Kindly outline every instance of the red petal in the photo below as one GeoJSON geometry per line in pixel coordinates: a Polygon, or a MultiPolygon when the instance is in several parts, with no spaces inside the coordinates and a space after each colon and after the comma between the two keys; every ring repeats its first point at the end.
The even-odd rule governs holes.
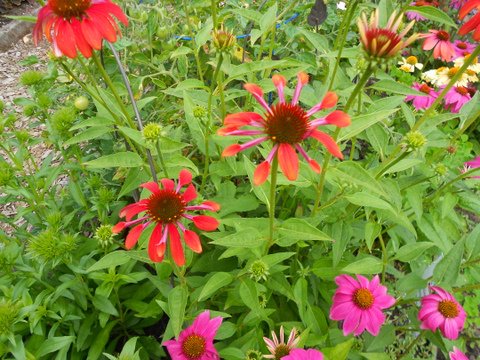
{"type": "Polygon", "coordinates": [[[272,76],[272,80],[274,84],[276,87],[280,86],[284,87],[286,85],[286,81],[285,77],[279,74],[276,74],[272,76]]]}
{"type": "Polygon", "coordinates": [[[350,116],[342,111],[338,110],[333,111],[333,112],[326,116],[326,120],[328,124],[330,124],[334,125],[338,127],[345,127],[350,125],[351,123],[350,116]]]}
{"type": "Polygon", "coordinates": [[[244,85],[244,89],[251,93],[251,94],[255,95],[259,97],[263,97],[263,91],[258,85],[251,83],[247,83],[245,84],[244,85]]]}
{"type": "Polygon", "coordinates": [[[148,246],[148,252],[150,259],[154,262],[159,262],[163,261],[164,255],[166,249],[166,245],[165,243],[161,244],[158,244],[157,238],[161,238],[162,235],[161,232],[162,229],[160,225],[157,225],[157,226],[154,230],[151,237],[150,238],[148,246]],[[160,227],[160,231],[157,230],[157,227],[160,227]]]}
{"type": "Polygon", "coordinates": [[[125,246],[127,250],[133,248],[138,241],[139,238],[141,234],[144,229],[144,224],[140,224],[132,228],[128,234],[125,242],[125,246]]]}
{"type": "Polygon", "coordinates": [[[88,18],[84,18],[81,22],[81,27],[85,40],[89,43],[91,47],[97,50],[100,50],[102,45],[102,36],[98,29],[97,29],[95,24],[89,19],[88,18]]]}
{"type": "Polygon", "coordinates": [[[71,58],[75,58],[77,56],[77,52],[75,44],[75,35],[69,22],[62,19],[57,22],[57,26],[55,30],[55,34],[56,42],[61,52],[65,55],[71,58]]]}
{"type": "Polygon", "coordinates": [[[285,143],[281,143],[278,150],[278,159],[280,167],[285,176],[290,180],[296,180],[298,173],[298,166],[299,166],[297,154],[290,144],[285,143]]]}
{"type": "Polygon", "coordinates": [[[112,14],[121,22],[126,26],[128,26],[128,20],[127,16],[123,13],[122,9],[117,5],[110,2],[106,3],[103,3],[93,4],[90,9],[95,9],[97,6],[99,11],[112,14]]]}
{"type": "Polygon", "coordinates": [[[185,258],[182,244],[181,243],[180,235],[175,225],[173,224],[168,224],[170,250],[173,259],[178,266],[183,266],[185,263],[185,258]]]}
{"type": "Polygon", "coordinates": [[[217,130],[217,134],[221,136],[228,136],[230,132],[237,130],[238,130],[238,126],[227,126],[220,128],[217,130]]]}
{"type": "Polygon", "coordinates": [[[263,122],[263,118],[260,114],[253,112],[240,112],[242,113],[228,114],[224,120],[224,125],[227,126],[234,126],[236,127],[249,125],[252,121],[255,122],[263,122]]]}
{"type": "Polygon", "coordinates": [[[139,213],[146,210],[146,201],[142,203],[142,199],[140,202],[128,205],[121,210],[119,214],[120,217],[125,217],[126,221],[131,221],[132,218],[139,213]]]}
{"type": "Polygon", "coordinates": [[[112,233],[117,234],[121,232],[126,226],[126,222],[120,222],[115,225],[114,225],[112,229],[112,233]]]}
{"type": "Polygon", "coordinates": [[[175,186],[175,184],[173,180],[164,178],[166,179],[161,179],[160,181],[162,184],[163,189],[168,190],[174,190],[175,186]]]}
{"type": "Polygon", "coordinates": [[[469,12],[475,8],[476,8],[480,7],[480,0],[469,0],[471,1],[467,1],[460,10],[459,13],[459,19],[461,19],[462,20],[469,12]]]}
{"type": "Polygon", "coordinates": [[[212,211],[219,211],[221,207],[220,204],[216,203],[217,202],[207,200],[202,203],[202,205],[206,205],[211,207],[212,209],[212,211]]]}
{"type": "Polygon", "coordinates": [[[233,156],[235,155],[242,150],[241,146],[238,144],[234,144],[229,146],[223,150],[222,155],[224,157],[233,156]]]}
{"type": "Polygon", "coordinates": [[[343,159],[343,154],[342,154],[338,145],[334,140],[333,138],[326,134],[317,130],[313,130],[310,136],[316,139],[323,144],[326,148],[332,155],[337,157],[341,159],[343,159]]]}
{"type": "Polygon", "coordinates": [[[90,10],[86,12],[90,18],[91,18],[92,22],[96,24],[97,28],[103,37],[109,42],[114,43],[117,39],[117,33],[116,29],[117,27],[112,18],[107,14],[103,13],[99,13],[95,11],[90,10]]]}
{"type": "Polygon", "coordinates": [[[459,30],[458,33],[460,35],[465,35],[480,25],[480,12],[471,17],[466,23],[465,22],[459,30]]]}
{"type": "Polygon", "coordinates": [[[332,107],[336,106],[338,99],[338,97],[335,92],[332,92],[328,91],[322,101],[320,109],[332,108],[332,107]]]}
{"type": "Polygon", "coordinates": [[[193,231],[189,230],[185,230],[184,235],[184,239],[186,244],[190,249],[196,253],[201,253],[202,251],[202,246],[198,235],[193,231]]]}
{"type": "Polygon", "coordinates": [[[188,203],[189,202],[197,198],[197,193],[193,184],[190,184],[183,194],[183,200],[188,203]]]}
{"type": "Polygon", "coordinates": [[[307,73],[303,72],[299,72],[297,76],[298,77],[298,81],[304,85],[308,83],[309,79],[309,77],[307,73]]]}
{"type": "Polygon", "coordinates": [[[264,183],[267,179],[270,172],[270,164],[266,161],[264,161],[256,167],[254,174],[253,181],[255,186],[258,186],[264,183]]]}
{"type": "Polygon", "coordinates": [[[79,51],[87,58],[91,57],[92,53],[93,50],[85,39],[81,30],[81,25],[79,21],[75,18],[71,18],[71,24],[73,31],[75,35],[75,39],[76,45],[79,51]]]}
{"type": "Polygon", "coordinates": [[[151,192],[154,193],[158,193],[160,190],[158,183],[151,181],[153,182],[149,182],[141,184],[140,187],[145,188],[151,192]]]}
{"type": "Polygon", "coordinates": [[[193,217],[193,221],[196,227],[202,230],[207,231],[213,231],[217,229],[219,225],[219,224],[218,220],[210,216],[204,215],[200,215],[193,217]]]}
{"type": "Polygon", "coordinates": [[[183,186],[191,183],[192,179],[192,175],[188,170],[184,169],[180,170],[179,179],[180,186],[183,186]]]}
{"type": "Polygon", "coordinates": [[[320,173],[321,171],[321,167],[315,160],[311,159],[310,161],[309,159],[309,164],[313,171],[317,173],[320,173]]]}

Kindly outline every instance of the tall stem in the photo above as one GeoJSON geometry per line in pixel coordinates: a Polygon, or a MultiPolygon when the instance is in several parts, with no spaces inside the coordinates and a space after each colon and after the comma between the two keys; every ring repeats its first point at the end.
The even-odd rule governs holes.
{"type": "MultiPolygon", "coordinates": [[[[330,160],[332,155],[328,151],[325,155],[324,161],[322,165],[322,171],[319,182],[317,186],[317,192],[316,197],[312,211],[312,216],[314,216],[318,210],[323,193],[325,182],[325,177],[330,160]]],[[[369,65],[358,82],[347,101],[343,110],[346,114],[354,102],[354,101],[357,96],[363,88],[373,72],[373,68],[369,65]]],[[[333,135],[333,139],[337,140],[339,134],[341,129],[337,128],[333,135]]]]}
{"type": "Polygon", "coordinates": [[[278,163],[278,155],[276,154],[273,159],[271,169],[270,193],[269,202],[270,200],[269,209],[269,240],[267,250],[273,245],[274,241],[274,226],[275,218],[276,196],[276,185],[277,181],[278,163]]]}
{"type": "Polygon", "coordinates": [[[214,30],[217,29],[217,1],[215,0],[211,0],[211,9],[213,24],[213,28],[214,30]]]}
{"type": "Polygon", "coordinates": [[[156,148],[158,156],[159,159],[165,176],[166,178],[170,178],[169,177],[166,165],[164,159],[160,144],[160,143],[158,140],[156,143],[156,148]]]}
{"type": "Polygon", "coordinates": [[[385,281],[386,272],[386,268],[388,263],[388,254],[383,237],[381,231],[378,238],[380,238],[379,239],[382,250],[382,283],[386,282],[385,281]]]}
{"type": "MultiPolygon", "coordinates": [[[[128,78],[118,53],[114,47],[110,42],[107,42],[108,45],[113,54],[119,68],[121,75],[129,96],[135,115],[137,123],[138,128],[141,132],[143,129],[143,124],[139,110],[135,100],[133,92],[128,78]]],[[[147,147],[146,152],[148,161],[152,177],[155,182],[159,181],[158,180],[156,174],[155,166],[153,160],[150,150],[147,147]]]]}

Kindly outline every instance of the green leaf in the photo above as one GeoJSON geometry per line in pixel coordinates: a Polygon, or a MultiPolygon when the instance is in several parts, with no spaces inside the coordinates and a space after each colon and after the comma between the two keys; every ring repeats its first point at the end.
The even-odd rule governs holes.
{"type": "Polygon", "coordinates": [[[447,25],[452,27],[457,28],[457,26],[449,16],[444,12],[438,8],[430,6],[408,6],[405,8],[405,12],[409,11],[417,13],[421,15],[430,20],[435,21],[441,24],[447,25]]]}
{"type": "Polygon", "coordinates": [[[301,27],[297,29],[299,33],[305,36],[305,37],[312,45],[315,49],[324,52],[329,48],[328,39],[327,41],[326,37],[318,33],[310,31],[301,27]]]}
{"type": "Polygon", "coordinates": [[[109,340],[111,331],[118,321],[114,320],[115,321],[109,321],[105,327],[99,332],[95,334],[94,341],[89,350],[87,356],[87,360],[95,360],[99,359],[103,352],[105,347],[109,340]]]}
{"type": "Polygon", "coordinates": [[[229,273],[223,272],[217,272],[210,278],[204,286],[199,296],[198,301],[202,301],[208,298],[213,294],[219,289],[230,284],[233,280],[233,276],[229,273]]]}
{"type": "Polygon", "coordinates": [[[168,296],[168,314],[170,318],[170,325],[171,325],[175,335],[177,337],[182,329],[184,320],[185,310],[187,303],[188,297],[188,293],[187,289],[183,285],[179,285],[170,292],[168,296]]]}
{"type": "Polygon", "coordinates": [[[119,126],[118,128],[121,133],[143,147],[147,147],[146,143],[143,137],[141,132],[139,130],[130,128],[130,127],[119,126]]]}
{"type": "Polygon", "coordinates": [[[434,270],[433,277],[435,283],[444,283],[449,285],[453,285],[459,276],[460,268],[465,246],[465,239],[457,242],[446,255],[437,265],[434,270]]]}
{"type": "Polygon", "coordinates": [[[118,195],[117,199],[119,199],[123,196],[129,193],[135,189],[139,187],[139,185],[143,183],[148,181],[150,177],[148,173],[132,168],[133,169],[130,169],[121,189],[118,195]]]}
{"type": "Polygon", "coordinates": [[[76,130],[87,127],[111,126],[115,124],[114,120],[110,118],[94,117],[87,119],[73,126],[69,129],[71,131],[76,130]]]}
{"type": "Polygon", "coordinates": [[[386,80],[381,80],[370,86],[369,88],[384,92],[405,95],[424,95],[423,93],[417,90],[411,88],[411,87],[396,81],[385,79],[386,80]]]}
{"type": "Polygon", "coordinates": [[[130,257],[128,256],[126,251],[120,250],[109,253],[106,255],[86,270],[87,272],[91,272],[100,270],[108,268],[122,265],[130,261],[130,257]]]}
{"type": "Polygon", "coordinates": [[[277,227],[279,235],[283,238],[278,241],[280,246],[285,246],[286,240],[290,245],[299,241],[311,240],[315,240],[334,241],[328,235],[319,230],[304,219],[290,218],[277,227]]]}
{"type": "Polygon", "coordinates": [[[391,358],[387,354],[383,353],[361,353],[361,354],[365,359],[370,360],[390,360],[391,358]]]}
{"type": "Polygon", "coordinates": [[[226,235],[221,233],[213,234],[209,234],[209,237],[216,239],[210,243],[214,244],[231,248],[237,247],[242,248],[254,248],[258,247],[262,245],[264,241],[261,236],[259,231],[255,228],[243,228],[238,231],[232,234],[225,236],[226,235]]]}
{"type": "Polygon", "coordinates": [[[49,338],[42,342],[41,347],[37,350],[35,358],[41,358],[46,355],[60,350],[61,349],[70,347],[70,346],[75,339],[75,336],[64,336],[58,337],[49,338]]]}
{"type": "Polygon", "coordinates": [[[91,168],[101,168],[124,167],[140,167],[144,164],[141,158],[137,153],[129,152],[120,152],[114,154],[103,156],[94,160],[89,161],[83,164],[91,168]]]}
{"type": "Polygon", "coordinates": [[[118,311],[108,298],[102,295],[96,294],[92,300],[92,302],[96,309],[97,309],[103,312],[114,316],[118,316],[118,311]]]}
{"type": "Polygon", "coordinates": [[[371,207],[377,209],[387,210],[394,211],[391,205],[387,202],[371,194],[362,192],[360,192],[344,197],[353,204],[366,207],[371,207]]]}
{"type": "Polygon", "coordinates": [[[6,18],[8,18],[14,20],[22,21],[26,22],[35,23],[37,22],[37,17],[35,16],[23,16],[5,15],[1,15],[4,16],[6,18]]]}
{"type": "Polygon", "coordinates": [[[405,245],[400,248],[396,253],[393,259],[395,259],[403,262],[407,262],[413,260],[417,258],[421,255],[428,249],[436,245],[430,242],[429,242],[419,242],[405,245]]]}
{"type": "Polygon", "coordinates": [[[274,5],[269,8],[267,12],[263,15],[262,16],[259,23],[261,31],[265,33],[270,30],[274,26],[276,21],[277,7],[277,2],[275,2],[274,5]]]}
{"type": "Polygon", "coordinates": [[[63,146],[67,146],[94,139],[112,131],[112,128],[110,127],[99,126],[97,127],[94,126],[74,136],[65,142],[64,141],[63,146]]]}
{"type": "Polygon", "coordinates": [[[379,274],[382,270],[382,261],[377,258],[372,256],[368,256],[356,261],[349,264],[342,269],[345,272],[356,274],[379,274]]]}
{"type": "MultiPolygon", "coordinates": [[[[270,182],[267,180],[265,183],[259,186],[253,186],[252,189],[257,198],[262,202],[268,207],[270,202],[269,199],[268,191],[270,182]]],[[[248,175],[250,181],[253,185],[253,177],[255,169],[255,165],[244,155],[243,157],[245,169],[248,175]]]]}
{"type": "Polygon", "coordinates": [[[383,173],[386,174],[395,173],[409,169],[419,164],[425,163],[424,162],[424,160],[420,159],[404,159],[392,166],[386,171],[383,173]]]}
{"type": "Polygon", "coordinates": [[[260,305],[258,299],[258,294],[257,289],[254,282],[249,279],[246,279],[240,283],[240,296],[245,305],[253,311],[256,312],[259,317],[260,315],[260,305]]]}
{"type": "Polygon", "coordinates": [[[322,352],[327,356],[328,360],[346,360],[349,353],[353,345],[355,340],[353,338],[341,343],[332,348],[326,348],[322,349],[322,352]]]}
{"type": "Polygon", "coordinates": [[[395,113],[399,109],[390,109],[388,110],[383,110],[352,117],[351,121],[351,125],[341,130],[340,135],[337,142],[341,142],[351,138],[359,134],[371,126],[378,122],[386,120],[391,114],[395,113]]]}

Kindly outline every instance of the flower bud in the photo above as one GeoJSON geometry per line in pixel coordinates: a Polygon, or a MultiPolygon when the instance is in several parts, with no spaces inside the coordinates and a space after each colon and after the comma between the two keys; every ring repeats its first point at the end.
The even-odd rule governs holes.
{"type": "Polygon", "coordinates": [[[414,150],[419,149],[425,145],[427,141],[424,135],[418,131],[412,131],[408,133],[407,133],[404,139],[404,142],[406,145],[410,150],[414,150]]]}
{"type": "Polygon", "coordinates": [[[145,141],[155,143],[159,138],[161,136],[162,128],[159,124],[155,123],[148,123],[144,128],[142,134],[145,141]]]}
{"type": "Polygon", "coordinates": [[[112,225],[100,225],[95,231],[95,236],[94,234],[95,239],[97,239],[101,247],[104,249],[108,248],[114,241],[114,236],[117,234],[113,234],[112,227],[113,229],[112,225]]]}
{"type": "Polygon", "coordinates": [[[255,260],[251,265],[249,269],[250,277],[254,281],[258,282],[262,279],[266,281],[269,274],[269,268],[267,264],[261,260],[255,260]]]}
{"type": "Polygon", "coordinates": [[[217,29],[213,31],[212,38],[214,47],[220,52],[225,52],[231,50],[236,42],[236,39],[234,35],[230,32],[224,29],[223,23],[220,29],[217,29]]]}

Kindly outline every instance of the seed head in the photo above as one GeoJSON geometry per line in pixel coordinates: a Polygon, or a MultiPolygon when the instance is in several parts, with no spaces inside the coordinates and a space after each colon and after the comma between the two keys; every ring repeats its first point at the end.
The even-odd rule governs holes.
{"type": "Polygon", "coordinates": [[[427,141],[424,135],[418,131],[412,131],[408,133],[407,133],[404,139],[404,142],[406,145],[410,150],[414,150],[419,149],[425,145],[427,141]]]}
{"type": "Polygon", "coordinates": [[[162,132],[162,128],[159,124],[150,122],[146,125],[143,130],[142,134],[145,141],[153,143],[157,142],[162,132]]]}
{"type": "Polygon", "coordinates": [[[268,265],[261,260],[255,260],[251,265],[249,269],[250,276],[252,280],[258,282],[262,279],[266,281],[269,274],[269,269],[268,265]]]}

